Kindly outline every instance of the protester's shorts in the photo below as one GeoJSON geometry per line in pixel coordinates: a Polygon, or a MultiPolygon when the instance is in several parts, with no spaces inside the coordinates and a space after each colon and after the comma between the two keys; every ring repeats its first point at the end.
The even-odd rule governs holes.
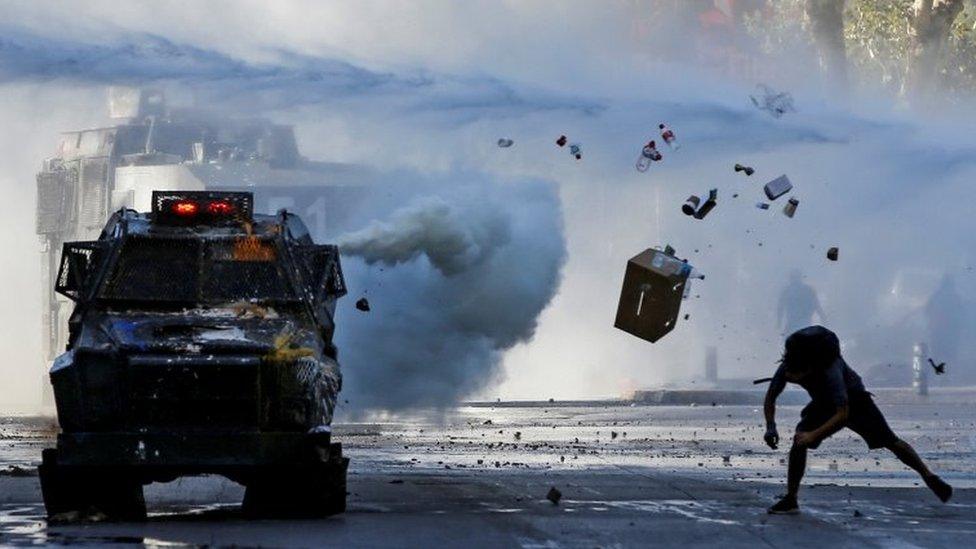
{"type": "MultiPolygon", "coordinates": [[[[891,429],[882,413],[877,407],[869,393],[865,393],[858,395],[851,395],[848,405],[848,418],[846,423],[827,434],[824,438],[829,437],[844,427],[848,428],[860,435],[870,449],[875,449],[885,447],[896,441],[897,437],[891,429]]],[[[808,432],[816,429],[825,423],[835,414],[836,410],[832,405],[823,405],[811,401],[801,412],[801,419],[796,428],[796,432],[808,432]]],[[[820,441],[808,446],[810,448],[818,448],[820,441]]]]}

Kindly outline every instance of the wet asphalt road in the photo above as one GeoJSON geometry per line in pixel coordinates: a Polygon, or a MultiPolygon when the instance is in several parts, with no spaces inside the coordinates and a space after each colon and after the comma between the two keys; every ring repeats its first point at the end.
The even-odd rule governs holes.
{"type": "MultiPolygon", "coordinates": [[[[802,497],[803,513],[795,517],[767,516],[764,509],[782,490],[785,450],[771,451],[761,444],[761,410],[748,406],[616,406],[466,407],[450,411],[338,426],[336,436],[352,459],[348,513],[325,520],[297,521],[246,521],[239,515],[240,487],[217,477],[190,478],[146,488],[151,517],[146,523],[46,525],[36,476],[18,476],[12,467],[31,465],[54,432],[47,421],[16,418],[0,420],[0,544],[91,544],[290,546],[342,545],[356,547],[600,547],[627,546],[834,547],[963,547],[976,537],[976,404],[881,404],[894,428],[958,489],[950,505],[940,504],[896,459],[882,451],[868,452],[860,440],[844,432],[812,452],[802,497]],[[544,498],[551,486],[564,494],[557,506],[544,498]]],[[[783,409],[778,420],[784,430],[796,420],[798,407],[783,409]]]]}

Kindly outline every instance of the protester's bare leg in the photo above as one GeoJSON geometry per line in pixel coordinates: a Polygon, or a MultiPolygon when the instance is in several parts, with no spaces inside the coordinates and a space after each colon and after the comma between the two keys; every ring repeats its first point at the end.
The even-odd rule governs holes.
{"type": "Polygon", "coordinates": [[[892,443],[885,447],[894,453],[901,461],[914,470],[920,475],[927,485],[941,501],[946,502],[951,498],[953,491],[951,486],[936,475],[930,470],[912,447],[906,442],[900,439],[897,439],[892,443]]]}
{"type": "Polygon", "coordinates": [[[901,461],[906,465],[920,474],[924,478],[934,475],[910,444],[900,439],[898,439],[886,447],[901,461]]]}
{"type": "Polygon", "coordinates": [[[789,455],[787,486],[787,497],[791,497],[796,498],[803,475],[804,475],[807,457],[807,448],[796,445],[792,445],[789,455]]]}

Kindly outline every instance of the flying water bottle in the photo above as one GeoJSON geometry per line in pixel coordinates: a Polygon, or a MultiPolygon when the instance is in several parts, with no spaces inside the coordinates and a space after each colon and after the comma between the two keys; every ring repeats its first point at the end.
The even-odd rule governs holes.
{"type": "Polygon", "coordinates": [[[645,145],[642,149],[641,153],[637,160],[636,167],[637,170],[642,173],[647,171],[651,165],[654,149],[649,146],[650,145],[645,145]]]}

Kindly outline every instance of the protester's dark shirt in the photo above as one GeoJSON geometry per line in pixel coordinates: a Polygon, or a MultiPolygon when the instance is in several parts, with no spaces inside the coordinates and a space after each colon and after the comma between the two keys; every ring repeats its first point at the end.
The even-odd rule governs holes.
{"type": "MultiPolygon", "coordinates": [[[[835,407],[846,405],[850,396],[856,396],[867,392],[859,375],[841,358],[837,358],[830,367],[823,369],[815,369],[797,383],[807,391],[815,405],[827,405],[835,407]]],[[[774,375],[771,384],[777,393],[783,389],[786,383],[785,372],[785,365],[781,364],[774,375]]]]}

